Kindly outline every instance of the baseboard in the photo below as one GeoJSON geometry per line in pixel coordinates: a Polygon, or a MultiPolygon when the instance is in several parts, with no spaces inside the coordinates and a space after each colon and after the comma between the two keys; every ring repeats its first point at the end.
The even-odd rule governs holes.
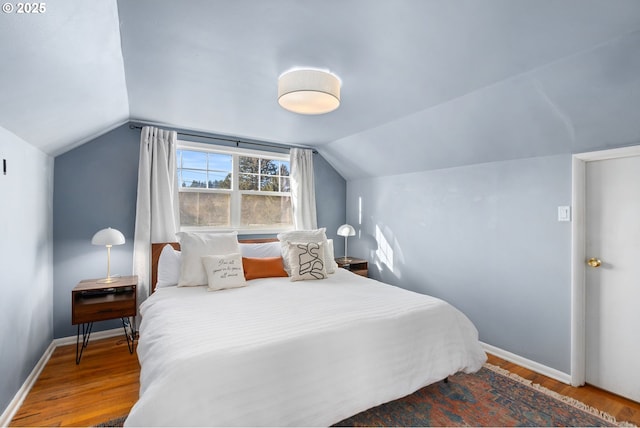
{"type": "MultiPolygon", "coordinates": [[[[0,427],[7,427],[19,409],[55,350],[58,346],[62,346],[76,343],[76,336],[68,336],[70,337],[59,338],[52,341],[18,391],[7,407],[0,416],[0,427]]],[[[121,328],[114,329],[96,332],[91,334],[91,341],[98,340],[124,334],[121,328]]]]}
{"type": "Polygon", "coordinates": [[[24,400],[35,383],[54,351],[56,347],[53,341],[52,341],[39,360],[23,384],[0,417],[0,427],[7,427],[22,404],[24,400]]]}
{"type": "Polygon", "coordinates": [[[520,356],[491,345],[481,342],[480,343],[484,350],[489,353],[508,361],[519,365],[523,367],[559,381],[566,384],[571,384],[571,376],[568,374],[520,356]]]}
{"type": "MultiPolygon", "coordinates": [[[[116,328],[112,329],[101,331],[91,333],[90,341],[98,340],[112,337],[120,335],[124,336],[124,332],[122,328],[116,328]]],[[[72,344],[76,344],[77,336],[70,336],[62,338],[54,339],[53,342],[56,346],[63,346],[72,344]]]]}

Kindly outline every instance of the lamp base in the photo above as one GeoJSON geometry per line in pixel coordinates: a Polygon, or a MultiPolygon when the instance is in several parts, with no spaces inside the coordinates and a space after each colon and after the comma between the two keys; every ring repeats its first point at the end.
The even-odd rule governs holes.
{"type": "Polygon", "coordinates": [[[96,281],[96,283],[103,284],[108,284],[118,282],[120,279],[120,275],[115,275],[117,276],[112,276],[102,279],[96,281]]]}

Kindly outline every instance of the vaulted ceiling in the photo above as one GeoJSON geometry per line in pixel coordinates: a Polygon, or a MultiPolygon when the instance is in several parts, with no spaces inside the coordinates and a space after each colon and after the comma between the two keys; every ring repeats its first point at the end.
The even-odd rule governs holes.
{"type": "Polygon", "coordinates": [[[54,156],[128,121],[142,121],[215,134],[315,147],[348,179],[517,158],[575,152],[640,143],[640,0],[137,0],[58,0],[47,3],[44,14],[1,13],[0,21],[0,126],[54,156]],[[342,104],[336,111],[320,116],[298,115],[279,108],[276,98],[278,76],[289,68],[303,66],[328,69],[342,79],[342,104]]]}

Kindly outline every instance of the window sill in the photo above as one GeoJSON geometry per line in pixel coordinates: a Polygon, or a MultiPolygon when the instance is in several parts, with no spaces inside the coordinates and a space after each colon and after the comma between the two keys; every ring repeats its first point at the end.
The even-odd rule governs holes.
{"type": "Polygon", "coordinates": [[[241,228],[220,228],[210,227],[188,226],[181,226],[180,229],[181,232],[194,232],[209,233],[228,232],[237,231],[238,235],[275,235],[279,233],[290,231],[294,230],[293,226],[284,228],[249,228],[245,229],[241,228]]]}

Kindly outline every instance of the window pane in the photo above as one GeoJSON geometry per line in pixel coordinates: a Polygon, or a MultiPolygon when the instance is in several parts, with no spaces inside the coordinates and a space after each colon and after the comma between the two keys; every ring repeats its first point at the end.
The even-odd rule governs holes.
{"type": "Polygon", "coordinates": [[[282,177],[281,180],[281,192],[290,192],[290,178],[286,177],[282,177]]]}
{"type": "Polygon", "coordinates": [[[244,174],[240,174],[239,183],[239,190],[258,190],[258,180],[257,175],[244,174]]]}
{"type": "Polygon", "coordinates": [[[260,186],[260,190],[263,191],[279,191],[278,186],[278,177],[267,177],[263,176],[261,180],[260,186]]]}
{"type": "Polygon", "coordinates": [[[180,168],[184,168],[199,169],[206,170],[207,166],[207,153],[203,152],[191,151],[182,150],[182,165],[179,165],[180,168]]]}
{"type": "Polygon", "coordinates": [[[260,159],[260,173],[264,175],[278,175],[279,166],[279,162],[274,160],[268,159],[260,159]]]}
{"type": "Polygon", "coordinates": [[[290,162],[288,161],[280,161],[280,170],[279,174],[283,176],[289,176],[290,174],[290,162]]]}
{"type": "Polygon", "coordinates": [[[259,170],[259,159],[253,157],[239,156],[239,171],[242,173],[252,173],[257,174],[259,170]]]}
{"type": "Polygon", "coordinates": [[[244,194],[241,199],[241,226],[246,227],[277,227],[292,225],[291,201],[290,197],[282,196],[248,195],[244,194]]]}
{"type": "Polygon", "coordinates": [[[179,192],[180,218],[180,224],[187,226],[230,226],[230,194],[213,193],[179,192]]]}
{"type": "Polygon", "coordinates": [[[232,155],[213,153],[209,153],[209,160],[208,169],[217,171],[230,172],[232,171],[232,155]]]}
{"type": "Polygon", "coordinates": [[[186,170],[184,169],[180,171],[180,175],[179,179],[180,187],[195,188],[206,188],[207,176],[206,171],[202,171],[186,170]]]}
{"type": "Polygon", "coordinates": [[[223,172],[211,172],[211,170],[208,174],[208,187],[215,189],[231,189],[231,173],[223,172]]]}

